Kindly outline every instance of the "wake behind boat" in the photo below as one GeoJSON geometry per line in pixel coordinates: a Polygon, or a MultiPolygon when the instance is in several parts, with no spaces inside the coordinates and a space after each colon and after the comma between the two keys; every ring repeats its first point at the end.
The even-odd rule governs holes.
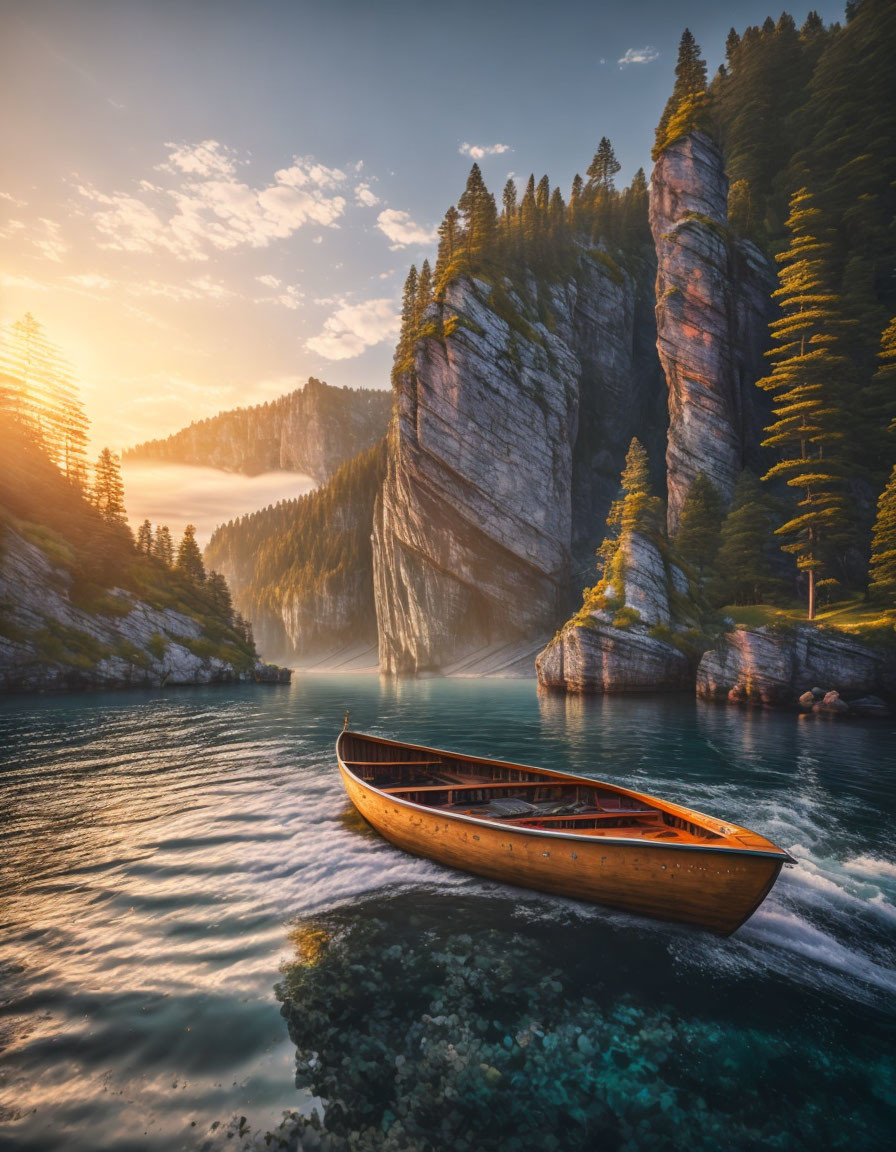
{"type": "Polygon", "coordinates": [[[784,863],[794,863],[789,854],[755,832],[635,791],[585,777],[399,742],[344,730],[336,742],[337,759],[346,791],[360,814],[389,841],[411,853],[496,880],[632,911],[646,916],[698,925],[723,935],[731,934],[756,910],[771,889],[784,863]]]}

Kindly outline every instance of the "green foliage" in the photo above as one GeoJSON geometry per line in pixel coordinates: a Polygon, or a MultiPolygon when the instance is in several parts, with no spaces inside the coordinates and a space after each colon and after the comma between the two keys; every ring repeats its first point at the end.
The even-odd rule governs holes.
{"type": "Polygon", "coordinates": [[[92,502],[106,523],[129,532],[124,502],[124,487],[121,477],[119,458],[107,448],[103,448],[97,460],[94,470],[94,481],[92,491],[92,502]]]}
{"type": "Polygon", "coordinates": [[[763,446],[777,448],[782,459],[768,471],[766,478],[779,477],[803,495],[796,511],[776,532],[785,538],[783,549],[796,557],[798,568],[807,573],[809,586],[809,620],[815,615],[815,583],[829,572],[835,556],[853,541],[853,517],[847,494],[842,442],[849,425],[843,381],[847,365],[837,346],[843,325],[837,297],[829,288],[830,251],[821,214],[807,188],[793,195],[788,225],[792,238],[787,250],[778,255],[780,288],[772,295],[780,302],[781,316],[769,326],[775,346],[769,353],[774,365],[771,375],[756,384],[774,395],[773,423],[767,427],[763,446]]]}
{"type": "Polygon", "coordinates": [[[640,622],[641,619],[640,614],[636,609],[627,605],[625,605],[616,611],[613,617],[613,626],[622,629],[626,629],[640,622]]]}
{"type": "Polygon", "coordinates": [[[153,633],[147,644],[147,649],[152,656],[158,661],[162,661],[167,651],[169,641],[166,637],[158,633],[153,633]]]}
{"type": "Polygon", "coordinates": [[[194,583],[201,584],[205,582],[206,575],[201,553],[195,538],[196,529],[194,525],[190,524],[186,527],[178,549],[177,558],[177,569],[188,580],[194,583]]]}
{"type": "Polygon", "coordinates": [[[153,550],[153,535],[152,524],[147,518],[139,527],[136,538],[136,547],[138,552],[145,555],[151,555],[153,550]]]}
{"type": "Polygon", "coordinates": [[[689,29],[685,29],[680,41],[675,73],[676,79],[673,91],[665,107],[656,131],[653,159],[658,160],[664,149],[676,140],[692,131],[706,131],[709,123],[709,101],[706,91],[706,65],[701,56],[699,47],[689,29]]]}
{"type": "Polygon", "coordinates": [[[38,659],[42,661],[64,664],[81,671],[92,670],[99,661],[113,654],[113,649],[99,641],[93,635],[55,621],[52,627],[44,627],[36,630],[31,639],[34,644],[38,659]]]}
{"type": "Polygon", "coordinates": [[[0,346],[0,419],[15,422],[25,431],[32,442],[40,447],[73,487],[82,493],[86,488],[86,450],[89,422],[81,402],[73,369],[57,346],[47,337],[41,324],[29,313],[13,325],[0,346]]]}
{"type": "MultiPolygon", "coordinates": [[[[345,613],[336,615],[344,624],[345,639],[369,639],[375,636],[375,609],[373,593],[371,531],[375,501],[386,471],[386,445],[384,441],[342,465],[324,486],[300,498],[282,502],[218,527],[205,551],[206,563],[213,568],[228,571],[238,609],[264,628],[266,637],[278,634],[283,645],[283,607],[287,602],[294,619],[307,619],[309,636],[321,614],[321,603],[345,605],[345,613]]],[[[331,639],[339,625],[329,626],[331,639]]]]}
{"type": "MultiPolygon", "coordinates": [[[[251,665],[257,657],[251,640],[237,630],[225,603],[226,588],[220,578],[210,587],[197,584],[155,557],[136,550],[132,535],[117,522],[110,522],[60,471],[27,426],[17,421],[0,421],[0,522],[39,548],[59,575],[56,590],[63,596],[68,592],[72,606],[97,617],[126,616],[133,609],[133,596],[155,608],[175,610],[191,617],[239,653],[242,666],[251,665]]],[[[92,669],[98,660],[114,652],[142,667],[148,658],[137,647],[110,648],[77,629],[67,628],[56,622],[26,638],[37,646],[38,657],[84,671],[92,669]]],[[[153,652],[166,644],[165,637],[153,638],[147,648],[153,652]]]]}
{"type": "Polygon", "coordinates": [[[588,181],[587,186],[588,192],[608,194],[615,191],[614,177],[621,170],[621,166],[616,157],[612,144],[607,137],[603,136],[599,143],[598,149],[587,170],[588,181]]]}
{"type": "Polygon", "coordinates": [[[872,535],[869,596],[875,601],[896,610],[896,465],[879,500],[877,516],[872,535]]]}
{"type": "Polygon", "coordinates": [[[146,669],[151,668],[151,660],[145,651],[126,638],[120,638],[112,651],[114,655],[139,668],[146,669]]]}
{"type": "Polygon", "coordinates": [[[675,538],[675,546],[680,556],[697,570],[701,578],[713,565],[720,544],[719,534],[724,513],[724,506],[717,490],[702,472],[697,475],[684,501],[675,538]]]}
{"type": "Polygon", "coordinates": [[[738,479],[731,508],[721,527],[718,551],[715,558],[715,574],[707,590],[713,604],[751,604],[761,602],[777,591],[779,583],[775,576],[770,557],[776,517],[773,502],[751,470],[744,470],[738,479]]]}
{"type": "MultiPolygon", "coordinates": [[[[826,27],[816,13],[811,13],[800,30],[786,13],[777,21],[729,34],[726,69],[713,80],[710,91],[716,134],[723,144],[730,183],[729,206],[731,227],[774,253],[789,244],[787,221],[791,196],[802,187],[810,189],[827,231],[825,293],[835,295],[841,323],[837,351],[844,361],[838,373],[847,401],[840,430],[844,437],[838,452],[849,476],[859,485],[879,492],[896,460],[896,436],[887,436],[896,390],[875,365],[876,341],[896,310],[896,228],[896,100],[893,93],[893,56],[896,49],[896,6],[889,0],[865,0],[854,6],[848,24],[826,27]]],[[[853,510],[860,537],[870,529],[865,500],[853,510]]]]}

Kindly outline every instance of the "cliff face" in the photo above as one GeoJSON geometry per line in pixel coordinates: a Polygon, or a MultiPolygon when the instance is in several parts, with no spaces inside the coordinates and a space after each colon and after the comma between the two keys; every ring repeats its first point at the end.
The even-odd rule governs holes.
{"type": "Polygon", "coordinates": [[[413,369],[401,377],[389,440],[388,471],[374,515],[374,577],[381,665],[389,673],[437,670],[489,645],[546,634],[554,629],[568,606],[571,561],[577,535],[594,548],[634,425],[650,406],[658,378],[642,368],[634,332],[637,284],[606,257],[581,256],[579,273],[549,290],[532,282],[514,290],[507,281],[496,290],[481,281],[462,278],[449,286],[443,305],[431,305],[427,318],[441,334],[418,340],[413,369]],[[580,435],[587,412],[588,436],[580,435]]]}
{"type": "Polygon", "coordinates": [[[280,469],[304,472],[320,483],[328,479],[342,462],[373,446],[385,433],[391,406],[391,394],[384,391],[332,387],[311,377],[304,387],[265,405],[225,412],[206,420],[195,423],[165,439],[146,442],[124,452],[124,457],[133,460],[155,460],[206,466],[252,475],[280,469]]]}
{"type": "Polygon", "coordinates": [[[355,647],[372,648],[376,643],[376,619],[374,605],[370,538],[375,496],[381,485],[385,469],[385,447],[382,443],[342,465],[326,484],[302,497],[267,508],[216,529],[205,551],[206,565],[226,576],[236,608],[252,621],[256,640],[266,653],[289,660],[316,657],[355,647]]]}
{"type": "Polygon", "coordinates": [[[586,606],[566,625],[536,659],[536,674],[542,687],[603,694],[623,692],[683,690],[693,685],[694,666],[681,645],[681,633],[694,622],[696,610],[695,592],[683,570],[658,545],[657,541],[639,531],[626,531],[620,539],[613,580],[593,609],[586,606]]]}
{"type": "Polygon", "coordinates": [[[761,421],[754,382],[766,372],[763,353],[767,346],[774,273],[767,259],[750,241],[734,238],[728,230],[727,205],[728,183],[720,150],[709,138],[695,131],[672,144],[657,161],[651,181],[650,221],[657,252],[656,308],[657,346],[668,385],[669,425],[667,448],[668,524],[671,532],[677,528],[681,508],[696,474],[703,471],[726,501],[730,500],[740,470],[757,456],[761,421]]]}
{"type": "Polygon", "coordinates": [[[896,699],[896,654],[891,647],[872,646],[848,635],[804,624],[784,632],[765,629],[731,631],[722,638],[716,648],[703,655],[697,674],[697,696],[704,699],[730,703],[776,707],[795,707],[802,694],[815,688],[832,689],[851,696],[877,692],[890,699],[896,699]]]}
{"type": "Polygon", "coordinates": [[[35,543],[8,527],[3,534],[0,562],[0,690],[53,690],[71,688],[226,683],[252,678],[252,669],[213,651],[221,646],[211,642],[198,620],[182,611],[153,606],[118,588],[106,593],[102,605],[90,609],[73,602],[72,576],[35,543]]]}

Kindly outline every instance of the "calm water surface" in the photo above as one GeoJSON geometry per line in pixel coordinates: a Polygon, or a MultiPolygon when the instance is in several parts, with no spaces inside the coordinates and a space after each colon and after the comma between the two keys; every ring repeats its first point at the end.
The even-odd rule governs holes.
{"type": "MultiPolygon", "coordinates": [[[[437,930],[443,950],[458,940],[522,939],[527,965],[588,982],[602,968],[600,1010],[651,1012],[706,1043],[743,1041],[762,1064],[759,1037],[785,1036],[794,1095],[805,1092],[800,1069],[831,1068],[847,1087],[831,1104],[830,1131],[842,1129],[846,1108],[866,1123],[858,1147],[872,1147],[895,1117],[892,1052],[896,956],[896,726],[725,710],[679,698],[586,700],[538,695],[534,683],[514,681],[388,681],[373,677],[299,677],[292,686],[7,698],[0,706],[0,1145],[5,1149],[198,1149],[213,1122],[240,1113],[262,1128],[309,1097],[294,1087],[295,1051],[273,990],[295,959],[304,924],[376,924],[397,939],[437,930]],[[612,779],[754,828],[797,856],[759,912],[730,940],[492,885],[402,854],[348,813],[332,749],[347,706],[358,729],[612,779]]],[[[789,1133],[781,1147],[801,1147],[799,1133],[789,1133]]],[[[768,1069],[756,1068],[755,1090],[761,1092],[768,1069]]],[[[781,1116],[801,1101],[783,1099],[781,1116]]],[[[751,1146],[734,1132],[731,1146],[751,1146]]]]}

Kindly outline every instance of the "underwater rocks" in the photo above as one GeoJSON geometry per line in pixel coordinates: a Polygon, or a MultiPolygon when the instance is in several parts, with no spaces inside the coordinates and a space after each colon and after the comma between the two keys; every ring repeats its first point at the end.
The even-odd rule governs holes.
{"type": "Polygon", "coordinates": [[[650,219],[658,260],[656,287],[657,346],[668,384],[669,418],[667,453],[669,531],[675,532],[684,500],[698,472],[704,473],[727,503],[730,499],[739,473],[760,439],[755,380],[766,373],[763,357],[772,310],[770,295],[776,284],[771,265],[755,245],[729,233],[727,206],[728,183],[721,150],[701,132],[692,132],[669,145],[656,164],[651,179],[650,219]]]}
{"type": "MultiPolygon", "coordinates": [[[[778,1012],[763,1021],[761,1011],[738,1023],[714,1012],[703,993],[696,1013],[666,1002],[637,1001],[626,991],[631,979],[615,971],[628,946],[609,924],[558,914],[541,924],[507,923],[510,901],[452,901],[420,895],[341,910],[296,932],[300,957],[286,968],[277,992],[296,1052],[297,1084],[324,1102],[323,1123],[292,1113],[283,1131],[289,1149],[367,1152],[455,1149],[459,1152],[523,1152],[536,1146],[554,1152],[660,1149],[775,1148],[790,1149],[871,1147],[888,1122],[886,1106],[872,1107],[853,1119],[856,1129],[831,1138],[832,1108],[845,1108],[853,1077],[884,1077],[889,1057],[863,1061],[811,1047],[801,1020],[787,1024],[778,1012]],[[564,957],[556,956],[558,933],[562,933],[564,957]],[[769,1093],[769,1075],[781,1088],[769,1093]]],[[[642,937],[639,947],[661,965],[669,961],[664,946],[642,937]]]]}
{"type": "Polygon", "coordinates": [[[703,655],[697,670],[697,696],[703,699],[732,703],[773,707],[799,707],[823,714],[881,715],[880,706],[886,707],[885,700],[857,700],[855,710],[848,705],[849,698],[872,694],[892,698],[896,695],[896,654],[890,649],[870,646],[842,633],[806,624],[777,632],[765,627],[752,630],[733,630],[724,636],[716,647],[703,655]],[[824,691],[818,685],[837,685],[824,691]]]}

